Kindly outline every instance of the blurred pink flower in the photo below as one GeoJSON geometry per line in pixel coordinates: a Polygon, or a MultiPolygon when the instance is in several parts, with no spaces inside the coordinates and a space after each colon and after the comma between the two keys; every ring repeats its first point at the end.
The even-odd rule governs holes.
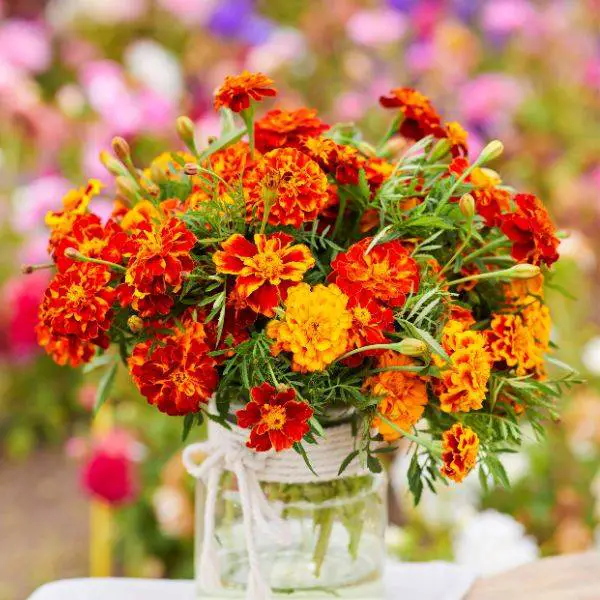
{"type": "Polygon", "coordinates": [[[31,21],[12,19],[0,24],[0,59],[9,63],[16,67],[32,73],[39,73],[47,69],[51,61],[52,55],[50,34],[47,29],[41,24],[31,21]]]}
{"type": "Polygon", "coordinates": [[[83,437],[79,436],[74,436],[69,438],[65,444],[64,450],[68,458],[79,460],[84,459],[88,451],[88,444],[87,440],[83,437]]]}
{"type": "Polygon", "coordinates": [[[96,385],[90,384],[83,384],[79,390],[78,395],[78,401],[81,406],[86,410],[90,412],[94,409],[97,389],[96,385]]]}
{"type": "Polygon", "coordinates": [[[48,271],[39,271],[28,275],[21,275],[9,280],[3,289],[3,301],[9,308],[8,320],[6,325],[7,331],[7,348],[10,360],[17,363],[26,362],[39,352],[35,330],[38,320],[38,308],[51,276],[48,271]]]}
{"type": "Polygon", "coordinates": [[[532,5],[526,0],[494,0],[494,2],[484,3],[481,20],[484,29],[493,34],[508,34],[520,31],[524,28],[529,26],[536,16],[536,12],[532,5]]]}
{"type": "Polygon", "coordinates": [[[364,94],[356,92],[347,92],[337,96],[334,107],[334,111],[338,118],[342,120],[357,120],[361,118],[370,104],[372,104],[372,99],[366,99],[364,94]]]}
{"type": "Polygon", "coordinates": [[[355,42],[364,46],[373,47],[381,46],[396,42],[402,38],[406,31],[407,26],[405,17],[397,11],[390,9],[381,8],[372,10],[365,10],[354,13],[350,18],[346,24],[346,29],[349,37],[355,42]]]}
{"type": "Polygon", "coordinates": [[[594,57],[588,61],[585,67],[584,78],[584,85],[596,90],[600,90],[600,57],[594,57]]]}
{"type": "Polygon", "coordinates": [[[192,24],[203,24],[212,13],[218,1],[214,0],[191,1],[189,0],[158,0],[158,4],[164,9],[170,12],[185,23],[192,24]]]}

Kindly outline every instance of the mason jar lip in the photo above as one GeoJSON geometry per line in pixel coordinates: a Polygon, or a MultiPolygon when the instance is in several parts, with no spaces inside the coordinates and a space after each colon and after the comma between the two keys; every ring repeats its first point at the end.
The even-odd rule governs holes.
{"type": "MultiPolygon", "coordinates": [[[[371,485],[367,488],[361,490],[354,495],[334,498],[329,499],[322,502],[314,502],[302,500],[287,502],[280,500],[268,500],[271,504],[283,506],[286,510],[292,508],[306,511],[311,510],[347,506],[364,500],[368,497],[379,492],[386,482],[387,477],[385,473],[369,473],[362,475],[351,476],[355,478],[369,476],[372,480],[371,485]]],[[[221,493],[226,498],[239,503],[239,490],[225,490],[221,493]]],[[[296,484],[300,486],[316,484],[325,482],[314,481],[316,482],[296,484]]],[[[260,482],[263,483],[278,483],[276,482],[260,482]]],[[[344,480],[344,477],[339,478],[344,480]]]]}

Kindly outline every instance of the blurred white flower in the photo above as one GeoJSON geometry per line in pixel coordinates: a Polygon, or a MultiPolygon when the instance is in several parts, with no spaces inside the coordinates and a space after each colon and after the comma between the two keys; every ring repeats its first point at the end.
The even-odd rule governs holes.
{"type": "Polygon", "coordinates": [[[596,267],[596,256],[593,248],[587,237],[577,230],[572,230],[567,237],[560,241],[560,254],[563,259],[567,257],[576,262],[577,266],[586,272],[593,272],[596,267]]]}
{"type": "Polygon", "coordinates": [[[147,0],[51,0],[46,9],[46,19],[53,27],[60,30],[67,29],[79,19],[84,18],[95,22],[107,24],[134,21],[147,10],[147,0]]]}
{"type": "Polygon", "coordinates": [[[536,560],[539,555],[539,549],[533,537],[526,535],[524,527],[510,516],[493,510],[487,510],[474,516],[454,537],[453,542],[454,558],[457,563],[475,570],[481,576],[492,575],[536,560]]]}
{"type": "Polygon", "coordinates": [[[184,91],[184,85],[183,76],[179,62],[176,56],[154,41],[145,39],[136,41],[127,48],[124,57],[124,62],[128,71],[146,86],[174,103],[179,101],[184,91]]]}
{"type": "Polygon", "coordinates": [[[600,375],[600,336],[597,336],[590,339],[584,346],[582,352],[582,361],[587,370],[594,375],[600,375]]]}
{"type": "Polygon", "coordinates": [[[154,510],[160,529],[165,535],[178,538],[183,536],[190,535],[193,528],[193,511],[190,501],[182,490],[177,487],[164,485],[157,488],[153,495],[152,502],[154,510]]]}
{"type": "Polygon", "coordinates": [[[300,61],[306,55],[306,43],[302,33],[292,28],[281,28],[273,32],[265,43],[254,47],[249,51],[246,61],[246,68],[251,71],[259,71],[270,73],[285,64],[300,61]]]}

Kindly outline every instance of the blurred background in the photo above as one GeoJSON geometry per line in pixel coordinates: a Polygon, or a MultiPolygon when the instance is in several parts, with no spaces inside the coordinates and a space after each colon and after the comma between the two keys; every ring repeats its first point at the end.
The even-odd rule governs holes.
{"type": "MultiPolygon", "coordinates": [[[[402,458],[392,466],[396,505],[389,537],[390,551],[406,560],[452,559],[488,574],[547,555],[577,552],[600,545],[600,304],[596,300],[600,291],[600,0],[332,0],[0,0],[0,461],[0,600],[18,600],[45,581],[63,577],[107,574],[158,577],[192,576],[192,486],[179,464],[181,421],[165,418],[140,399],[125,380],[119,381],[111,406],[93,422],[90,413],[98,377],[55,366],[35,345],[36,308],[48,280],[45,271],[23,278],[19,265],[46,261],[45,212],[57,208],[65,191],[92,176],[109,181],[97,158],[115,134],[127,138],[140,165],[165,149],[177,147],[174,118],[185,113],[195,121],[202,141],[217,132],[218,122],[211,105],[211,93],[226,75],[246,69],[264,71],[277,80],[281,105],[318,107],[325,121],[358,121],[374,139],[385,130],[389,116],[377,107],[378,96],[393,87],[411,85],[430,95],[447,120],[460,120],[469,132],[473,155],[493,137],[505,141],[506,155],[495,165],[509,184],[541,196],[567,234],[550,292],[557,356],[579,367],[589,383],[562,400],[562,423],[547,423],[548,444],[529,446],[506,462],[513,489],[480,491],[476,475],[461,485],[425,495],[420,506],[414,509],[405,489],[402,458]]],[[[110,190],[94,208],[110,210],[110,190]]]]}

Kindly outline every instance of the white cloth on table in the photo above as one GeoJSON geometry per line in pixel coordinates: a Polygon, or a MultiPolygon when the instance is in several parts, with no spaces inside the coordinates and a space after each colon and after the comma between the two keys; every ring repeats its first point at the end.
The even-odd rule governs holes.
{"type": "MultiPolygon", "coordinates": [[[[44,585],[31,595],[29,600],[198,600],[193,581],[184,581],[113,578],[105,579],[78,579],[58,581],[44,585]]],[[[389,561],[385,577],[387,591],[386,600],[460,600],[464,598],[476,579],[476,574],[467,568],[444,562],[410,563],[400,563],[389,561]]]]}

